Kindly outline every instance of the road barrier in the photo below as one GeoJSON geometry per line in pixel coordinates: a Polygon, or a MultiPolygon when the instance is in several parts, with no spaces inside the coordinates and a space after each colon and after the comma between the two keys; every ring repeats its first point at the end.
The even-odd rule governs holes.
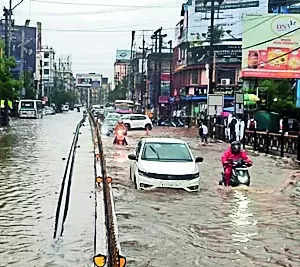
{"type": "Polygon", "coordinates": [[[94,264],[97,266],[118,267],[122,267],[126,265],[126,258],[122,256],[121,252],[120,243],[118,239],[117,222],[114,204],[112,188],[111,184],[113,179],[107,175],[106,164],[101,137],[100,125],[91,112],[89,112],[89,117],[92,130],[95,149],[95,184],[96,188],[95,193],[95,233],[94,244],[95,249],[94,264]],[[106,240],[102,237],[108,238],[106,240]]]}
{"type": "MultiPolygon", "coordinates": [[[[246,129],[244,135],[242,142],[245,148],[246,145],[252,147],[254,151],[262,152],[268,154],[277,154],[283,157],[286,155],[295,155],[299,161],[300,159],[300,135],[289,135],[282,133],[274,133],[266,131],[253,131],[246,129]]],[[[215,134],[217,139],[222,140],[228,142],[225,135],[225,129],[224,125],[220,125],[216,124],[215,127],[215,134]]]]}

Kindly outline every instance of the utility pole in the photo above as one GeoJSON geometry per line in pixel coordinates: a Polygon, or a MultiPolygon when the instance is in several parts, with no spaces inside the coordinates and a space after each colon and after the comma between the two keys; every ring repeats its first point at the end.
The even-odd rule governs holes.
{"type": "Polygon", "coordinates": [[[213,64],[214,46],[214,32],[215,34],[214,27],[214,19],[215,9],[214,11],[215,5],[215,0],[211,0],[211,8],[210,27],[210,38],[209,57],[209,83],[208,90],[209,94],[213,94],[214,90],[213,85],[213,64]]]}
{"type": "Polygon", "coordinates": [[[159,107],[158,100],[158,87],[157,62],[157,53],[158,47],[157,43],[158,37],[158,33],[161,32],[162,28],[159,28],[159,29],[155,31],[151,37],[151,39],[155,39],[155,43],[154,60],[154,85],[153,87],[154,91],[153,96],[154,94],[154,106],[156,117],[157,120],[158,118],[157,114],[158,112],[158,105],[159,107]]]}
{"type": "MultiPolygon", "coordinates": [[[[169,75],[170,79],[170,83],[169,88],[170,88],[170,92],[169,92],[171,96],[172,88],[173,84],[172,83],[172,65],[173,59],[172,52],[173,54],[172,40],[171,40],[168,42],[170,51],[169,51],[171,55],[170,66],[170,70],[169,68],[170,73],[169,75]]],[[[171,103],[169,106],[170,107],[169,112],[169,116],[170,120],[171,120],[173,112],[171,103]]]]}
{"type": "Polygon", "coordinates": [[[142,80],[141,97],[142,109],[145,110],[145,105],[146,107],[144,99],[145,91],[145,87],[144,70],[145,53],[145,43],[144,32],[143,30],[143,34],[142,49],[142,71],[141,69],[142,75],[142,80]]]}
{"type": "Polygon", "coordinates": [[[9,39],[8,30],[9,32],[8,28],[9,12],[9,10],[4,7],[3,12],[4,10],[5,24],[5,56],[8,57],[9,55],[9,41],[8,41],[9,39]]]}

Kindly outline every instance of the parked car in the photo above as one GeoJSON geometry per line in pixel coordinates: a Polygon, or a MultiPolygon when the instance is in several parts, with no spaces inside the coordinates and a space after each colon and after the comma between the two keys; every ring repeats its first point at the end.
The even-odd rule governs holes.
{"type": "Polygon", "coordinates": [[[44,109],[44,114],[47,115],[54,115],[56,113],[53,107],[45,106],[44,109]]]}
{"type": "Polygon", "coordinates": [[[179,139],[169,138],[142,138],[137,145],[135,154],[129,154],[128,157],[131,161],[130,168],[130,177],[134,184],[136,189],[142,189],[147,190],[160,187],[176,188],[180,188],[190,192],[199,190],[200,186],[200,176],[198,163],[203,161],[203,157],[194,157],[187,143],[179,139]]]}
{"type": "Polygon", "coordinates": [[[143,114],[126,114],[128,115],[123,115],[122,118],[123,122],[128,129],[128,130],[133,129],[145,129],[152,130],[153,127],[152,122],[148,116],[143,114]]]}

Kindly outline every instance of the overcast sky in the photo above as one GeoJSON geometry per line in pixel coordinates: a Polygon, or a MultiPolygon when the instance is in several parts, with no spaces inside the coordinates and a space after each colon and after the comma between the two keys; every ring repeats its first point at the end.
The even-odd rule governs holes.
{"type": "MultiPolygon", "coordinates": [[[[137,30],[155,30],[162,26],[168,35],[165,41],[174,39],[174,29],[180,18],[181,5],[187,1],[182,0],[69,0],[26,0],[13,11],[16,25],[23,25],[28,17],[31,21],[31,26],[35,26],[37,21],[42,22],[42,44],[53,47],[58,55],[72,55],[73,71],[75,73],[98,72],[112,79],[113,75],[113,66],[115,59],[117,49],[130,49],[131,37],[131,31],[136,30],[137,45],[142,47],[142,31],[137,30]]],[[[145,32],[147,44],[151,44],[150,37],[152,32],[145,32]]],[[[9,0],[2,0],[0,3],[8,7],[9,0]]],[[[22,0],[12,0],[13,6],[22,0]]]]}

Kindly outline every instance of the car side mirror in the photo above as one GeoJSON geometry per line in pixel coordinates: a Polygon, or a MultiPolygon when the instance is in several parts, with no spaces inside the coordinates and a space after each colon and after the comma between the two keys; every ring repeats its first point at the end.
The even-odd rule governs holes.
{"type": "Polygon", "coordinates": [[[196,157],[195,162],[198,163],[203,162],[203,158],[201,157],[196,157]]]}
{"type": "Polygon", "coordinates": [[[137,160],[137,158],[135,154],[129,154],[128,157],[130,160],[137,160]]]}

